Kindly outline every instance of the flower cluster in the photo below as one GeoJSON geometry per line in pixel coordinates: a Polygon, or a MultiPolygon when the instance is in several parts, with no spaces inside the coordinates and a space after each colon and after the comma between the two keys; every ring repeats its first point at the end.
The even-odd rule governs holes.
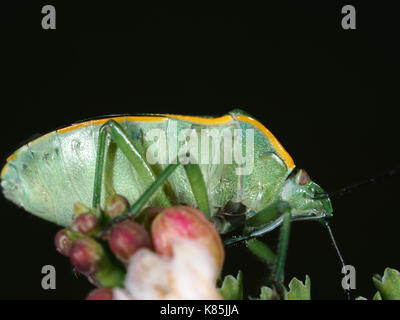
{"type": "Polygon", "coordinates": [[[220,293],[216,287],[216,280],[222,268],[225,254],[223,245],[217,230],[199,209],[186,206],[176,206],[164,209],[156,207],[149,207],[133,217],[128,217],[129,202],[118,194],[107,199],[104,210],[90,209],[78,202],[74,207],[74,214],[71,226],[58,232],[55,237],[55,244],[58,251],[69,258],[75,270],[86,276],[97,288],[88,295],[88,299],[221,299],[220,293]],[[121,222],[113,224],[113,219],[125,215],[121,222]]]}

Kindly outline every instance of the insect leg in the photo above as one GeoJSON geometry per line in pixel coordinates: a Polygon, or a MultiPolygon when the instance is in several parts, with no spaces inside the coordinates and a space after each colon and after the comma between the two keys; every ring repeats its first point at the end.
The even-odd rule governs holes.
{"type": "Polygon", "coordinates": [[[147,202],[150,198],[161,186],[176,169],[181,163],[175,164],[169,164],[161,173],[157,178],[139,198],[131,207],[126,214],[120,215],[108,222],[101,232],[101,235],[105,235],[107,232],[113,225],[139,213],[139,212],[147,202]]]}
{"type": "Polygon", "coordinates": [[[289,241],[291,218],[291,208],[287,202],[279,201],[262,210],[258,213],[248,220],[250,225],[261,223],[268,223],[265,227],[253,231],[243,236],[236,238],[228,239],[224,244],[231,244],[240,241],[246,241],[246,244],[250,251],[272,268],[272,280],[282,298],[285,291],[283,284],[284,276],[284,269],[286,258],[289,241]],[[251,238],[253,238],[261,236],[275,228],[281,224],[280,235],[278,246],[277,255],[275,256],[268,246],[259,241],[251,238]]]}
{"type": "MultiPolygon", "coordinates": [[[[106,141],[108,136],[112,139],[121,150],[125,156],[132,164],[135,168],[141,180],[147,185],[151,185],[157,178],[143,157],[135,147],[131,139],[124,129],[115,120],[110,120],[100,128],[98,143],[98,149],[96,162],[94,186],[93,197],[93,201],[92,203],[93,207],[97,207],[100,203],[101,189],[105,159],[106,141]]],[[[163,207],[167,207],[171,205],[163,190],[159,190],[156,195],[158,201],[163,207]]]]}
{"type": "Polygon", "coordinates": [[[291,221],[291,211],[289,207],[283,214],[283,220],[280,231],[280,236],[278,246],[276,262],[273,269],[271,278],[281,298],[284,299],[286,291],[284,284],[284,270],[286,259],[289,241],[291,221]]]}
{"type": "Polygon", "coordinates": [[[259,237],[272,230],[279,226],[283,220],[283,214],[289,207],[288,203],[284,201],[279,200],[271,204],[254,215],[246,220],[246,224],[245,233],[243,236],[235,237],[228,239],[224,241],[225,245],[230,245],[235,243],[249,240],[253,238],[259,237]]]}
{"type": "Polygon", "coordinates": [[[248,241],[254,238],[260,237],[279,226],[282,222],[282,217],[280,217],[266,226],[262,228],[257,229],[249,233],[242,236],[235,236],[235,237],[224,240],[224,244],[227,245],[231,245],[239,242],[248,241]]]}
{"type": "Polygon", "coordinates": [[[92,202],[92,207],[95,208],[99,205],[100,201],[101,191],[101,187],[104,165],[104,160],[106,145],[107,132],[105,125],[100,128],[98,140],[98,146],[96,158],[95,176],[94,183],[94,188],[92,202]]]}
{"type": "MultiPolygon", "coordinates": [[[[278,243],[278,249],[277,254],[273,268],[273,280],[282,283],[283,281],[284,266],[285,264],[290,232],[291,212],[290,206],[285,202],[280,202],[276,205],[272,206],[277,209],[279,218],[269,223],[264,227],[251,232],[247,235],[234,239],[229,243],[240,241],[246,241],[248,247],[256,256],[261,257],[259,250],[261,249],[259,243],[251,243],[250,239],[261,236],[277,227],[277,226],[281,225],[279,242],[278,243]]],[[[272,255],[267,255],[268,260],[263,262],[272,263],[272,255]]],[[[260,214],[270,215],[271,214],[265,209],[260,212],[260,214]]],[[[261,217],[257,217],[258,220],[261,220],[261,217]]],[[[266,257],[264,253],[264,258],[266,257]]]]}
{"type": "Polygon", "coordinates": [[[276,262],[276,254],[270,249],[268,245],[257,239],[254,238],[246,241],[246,245],[250,252],[252,252],[252,253],[269,267],[272,271],[276,262]]]}
{"type": "Polygon", "coordinates": [[[188,163],[190,164],[185,165],[185,170],[194,196],[197,203],[198,208],[208,217],[210,217],[210,209],[208,195],[206,185],[202,173],[198,164],[188,163]]]}
{"type": "Polygon", "coordinates": [[[272,275],[273,280],[277,282],[283,283],[284,277],[284,269],[286,258],[289,241],[290,230],[291,220],[291,209],[287,208],[283,214],[283,221],[280,230],[280,235],[277,253],[276,261],[272,275]]]}

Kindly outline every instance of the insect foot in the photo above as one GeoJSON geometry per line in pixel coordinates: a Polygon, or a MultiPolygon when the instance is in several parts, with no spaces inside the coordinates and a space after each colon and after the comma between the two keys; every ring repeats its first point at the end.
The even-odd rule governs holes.
{"type": "Polygon", "coordinates": [[[154,248],[157,253],[171,257],[173,254],[172,246],[175,240],[183,238],[194,240],[209,250],[213,257],[219,269],[222,268],[225,256],[224,248],[218,232],[214,226],[205,216],[202,212],[194,208],[186,206],[176,206],[165,209],[157,215],[151,226],[151,230],[154,248]]]}

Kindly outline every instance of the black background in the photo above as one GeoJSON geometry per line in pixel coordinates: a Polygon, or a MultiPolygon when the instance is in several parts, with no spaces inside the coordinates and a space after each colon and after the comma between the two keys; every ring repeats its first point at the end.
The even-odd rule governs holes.
{"type": "MultiPolygon", "coordinates": [[[[266,125],[277,137],[294,159],[297,167],[305,168],[316,182],[330,191],[378,174],[399,164],[398,133],[399,84],[398,11],[386,2],[354,3],[357,11],[357,30],[342,30],[341,25],[341,8],[345,3],[330,1],[330,5],[305,2],[291,4],[270,2],[265,7],[186,8],[166,7],[140,8],[112,2],[102,5],[65,4],[47,1],[57,9],[57,30],[41,30],[41,4],[19,4],[12,7],[1,7],[2,79],[0,102],[2,113],[0,131],[2,160],[35,133],[45,133],[83,119],[101,115],[124,113],[171,113],[201,115],[221,115],[237,107],[242,108],[266,125]]],[[[1,282],[0,298],[49,299],[82,299],[92,287],[84,278],[75,278],[68,261],[54,250],[53,237],[59,227],[28,214],[1,198],[0,266],[1,282]],[[55,265],[57,272],[57,289],[46,291],[41,288],[41,267],[46,264],[55,265]]],[[[400,269],[400,257],[398,253],[398,227],[400,222],[398,178],[357,191],[334,201],[334,216],[331,223],[347,264],[355,265],[357,272],[357,289],[352,294],[370,297],[375,293],[370,277],[388,266],[400,269]]],[[[306,274],[311,275],[313,299],[343,299],[340,266],[324,229],[316,222],[300,222],[293,225],[286,272],[287,280],[295,276],[303,280],[306,274]]],[[[228,249],[226,272],[236,273],[238,269],[244,270],[245,294],[256,296],[266,271],[242,246],[228,249]]],[[[264,238],[275,248],[278,234],[277,230],[264,238]]]]}

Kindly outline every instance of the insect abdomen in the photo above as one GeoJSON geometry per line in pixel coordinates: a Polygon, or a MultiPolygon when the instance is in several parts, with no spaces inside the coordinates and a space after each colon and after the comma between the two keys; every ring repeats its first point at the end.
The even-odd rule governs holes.
{"type": "MultiPolygon", "coordinates": [[[[8,159],[8,163],[2,171],[2,185],[5,196],[28,211],[44,219],[66,226],[70,224],[73,210],[73,204],[79,201],[90,207],[92,203],[93,189],[99,128],[110,119],[100,119],[86,122],[49,133],[20,148],[8,159]]],[[[194,130],[199,134],[202,129],[230,130],[239,129],[254,129],[254,170],[244,177],[236,175],[237,164],[211,163],[200,165],[207,187],[212,211],[230,201],[243,201],[245,205],[254,210],[261,208],[276,195],[283,182],[294,166],[292,160],[269,131],[256,121],[246,116],[227,115],[220,118],[207,118],[164,115],[166,116],[124,117],[114,118],[125,130],[141,154],[146,158],[148,149],[153,141],[147,139],[147,133],[154,129],[164,130],[166,134],[166,144],[158,149],[169,152],[174,138],[171,131],[176,125],[178,135],[186,129],[194,130]]],[[[109,143],[106,154],[105,168],[102,186],[101,204],[103,205],[106,197],[115,192],[122,194],[132,203],[144,192],[149,185],[140,181],[135,169],[114,143],[109,143]]],[[[170,178],[165,188],[173,203],[184,203],[190,205],[196,205],[187,177],[183,168],[179,168],[170,178]]],[[[152,164],[151,169],[155,176],[170,162],[169,158],[166,164],[152,164]]],[[[185,144],[184,140],[177,144],[178,149],[185,144]]],[[[152,199],[150,205],[159,205],[152,199]]],[[[195,155],[200,162],[201,153],[195,155]]]]}

